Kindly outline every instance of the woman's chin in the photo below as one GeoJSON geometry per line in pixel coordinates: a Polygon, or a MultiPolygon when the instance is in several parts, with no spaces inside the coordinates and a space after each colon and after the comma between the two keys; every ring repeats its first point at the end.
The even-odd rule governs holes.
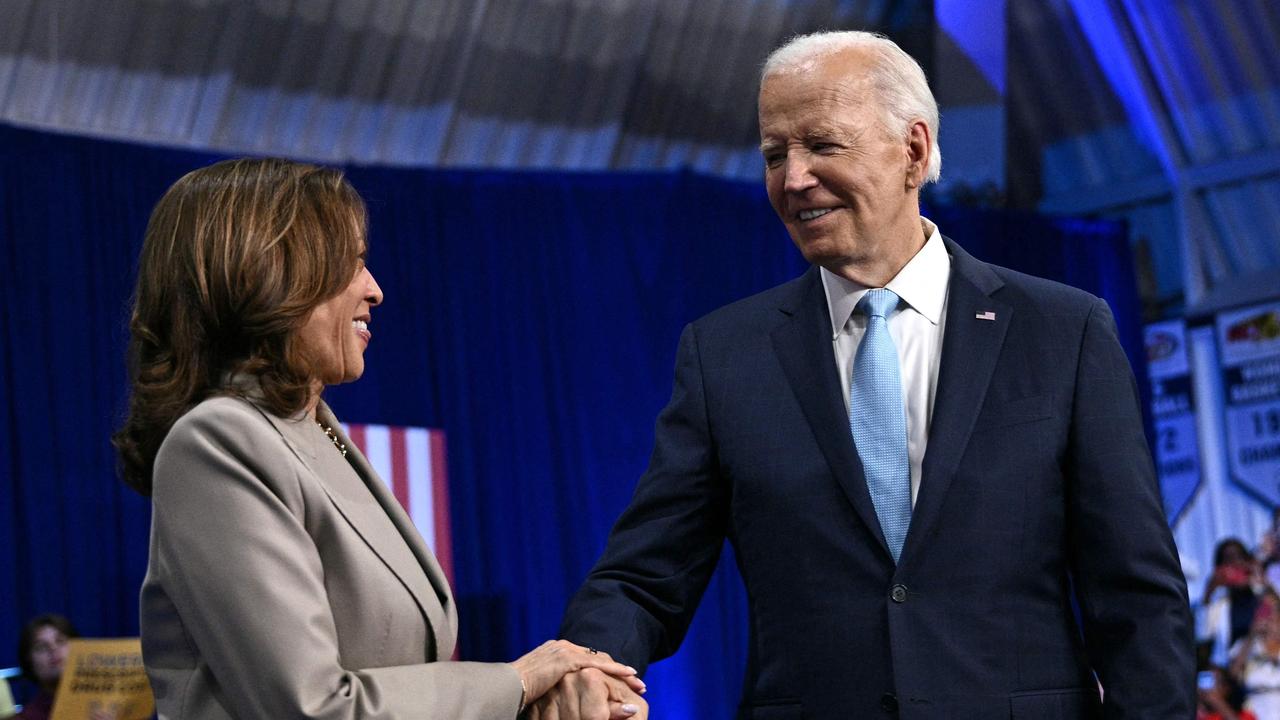
{"type": "Polygon", "coordinates": [[[361,363],[349,365],[344,371],[340,383],[351,383],[361,378],[364,371],[364,365],[362,361],[361,363]]]}

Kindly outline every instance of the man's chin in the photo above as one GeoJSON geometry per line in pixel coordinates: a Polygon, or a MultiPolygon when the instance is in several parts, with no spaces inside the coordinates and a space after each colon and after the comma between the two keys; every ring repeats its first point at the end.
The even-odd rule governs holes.
{"type": "Polygon", "coordinates": [[[831,264],[841,264],[848,253],[842,245],[827,237],[807,238],[798,238],[793,233],[792,238],[795,245],[807,262],[813,265],[829,266],[831,264]]]}

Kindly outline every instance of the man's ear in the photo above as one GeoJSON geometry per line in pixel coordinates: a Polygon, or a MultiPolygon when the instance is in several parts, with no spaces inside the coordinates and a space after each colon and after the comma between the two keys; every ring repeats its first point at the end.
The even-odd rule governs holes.
{"type": "Polygon", "coordinates": [[[918,188],[925,183],[931,150],[931,132],[923,119],[916,119],[909,127],[906,142],[908,157],[906,184],[907,188],[918,188]]]}

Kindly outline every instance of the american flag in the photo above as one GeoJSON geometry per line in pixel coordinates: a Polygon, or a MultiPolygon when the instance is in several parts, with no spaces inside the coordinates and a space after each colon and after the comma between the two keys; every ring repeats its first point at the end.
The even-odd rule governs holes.
{"type": "Polygon", "coordinates": [[[344,426],[348,436],[360,449],[406,511],[436,557],[451,585],[454,581],[451,545],[445,443],[444,431],[434,429],[366,424],[349,424],[344,426]]]}

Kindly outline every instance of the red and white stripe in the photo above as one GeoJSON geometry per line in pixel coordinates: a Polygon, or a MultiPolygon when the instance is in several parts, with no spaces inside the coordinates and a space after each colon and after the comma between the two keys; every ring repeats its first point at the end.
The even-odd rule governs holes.
{"type": "Polygon", "coordinates": [[[349,424],[344,427],[352,442],[357,445],[406,511],[431,549],[451,584],[454,580],[452,561],[445,440],[443,431],[433,429],[365,424],[349,424]]]}

